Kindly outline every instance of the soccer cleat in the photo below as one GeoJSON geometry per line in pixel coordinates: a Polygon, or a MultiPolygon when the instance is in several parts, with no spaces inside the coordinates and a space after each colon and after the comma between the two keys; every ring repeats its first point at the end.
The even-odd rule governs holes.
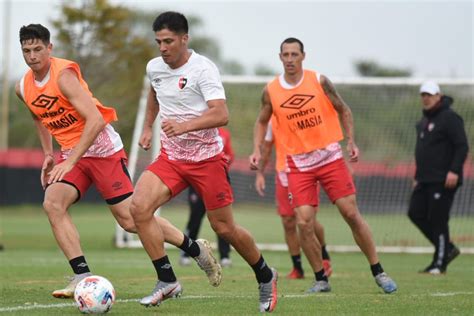
{"type": "Polygon", "coordinates": [[[69,283],[65,288],[53,291],[51,295],[57,298],[73,298],[74,296],[74,292],[77,285],[81,280],[87,277],[93,275],[89,272],[87,273],[79,274],[74,276],[70,278],[70,282],[69,283]]]}
{"type": "Polygon", "coordinates": [[[449,252],[448,250],[448,253],[446,257],[446,265],[447,265],[453,261],[454,259],[460,255],[460,249],[457,247],[453,245],[453,246],[449,252]]]}
{"type": "Polygon", "coordinates": [[[382,288],[385,293],[389,294],[396,291],[397,290],[397,286],[395,282],[384,272],[375,276],[375,281],[378,286],[382,288]]]}
{"type": "Polygon", "coordinates": [[[164,282],[158,280],[156,285],[151,294],[151,295],[145,297],[140,300],[140,304],[147,307],[152,306],[158,306],[165,300],[171,298],[176,298],[181,296],[182,292],[182,287],[178,281],[170,283],[164,282]]]}
{"type": "Polygon", "coordinates": [[[271,312],[275,309],[277,302],[277,285],[278,275],[277,271],[273,268],[271,270],[273,275],[271,280],[267,283],[259,283],[259,294],[260,312],[271,312]]]}
{"type": "Polygon", "coordinates": [[[299,270],[295,268],[293,268],[291,272],[285,277],[288,279],[304,279],[304,272],[299,270]]]}
{"type": "Polygon", "coordinates": [[[323,265],[323,268],[326,276],[329,277],[331,276],[333,270],[332,269],[331,263],[330,260],[324,260],[322,261],[323,265]]]}
{"type": "Polygon", "coordinates": [[[231,259],[226,257],[227,258],[222,258],[220,262],[221,267],[226,268],[231,267],[232,265],[232,261],[231,259]]]}
{"type": "Polygon", "coordinates": [[[307,293],[315,293],[326,292],[330,292],[331,290],[331,288],[328,281],[320,280],[322,281],[315,281],[314,286],[309,289],[308,289],[307,293]]]}
{"type": "Polygon", "coordinates": [[[222,277],[222,269],[213,254],[210,244],[207,240],[199,239],[195,241],[199,245],[200,251],[200,255],[194,258],[199,266],[206,274],[209,280],[209,282],[212,286],[216,287],[220,285],[222,277]]]}
{"type": "Polygon", "coordinates": [[[190,266],[192,262],[191,263],[191,259],[187,256],[181,256],[179,260],[179,264],[182,266],[190,266]]]}
{"type": "Polygon", "coordinates": [[[419,271],[419,273],[423,274],[427,274],[436,275],[443,274],[446,272],[446,268],[444,268],[432,263],[433,264],[431,264],[425,268],[419,271]]]}

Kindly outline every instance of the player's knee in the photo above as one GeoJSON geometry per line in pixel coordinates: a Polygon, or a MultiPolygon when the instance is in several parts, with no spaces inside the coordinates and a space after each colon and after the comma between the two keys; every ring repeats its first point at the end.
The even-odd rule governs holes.
{"type": "Polygon", "coordinates": [[[133,222],[142,221],[147,217],[146,208],[146,206],[139,199],[135,198],[133,198],[130,205],[130,213],[132,217],[133,221],[133,222]]]}
{"type": "Polygon", "coordinates": [[[310,221],[298,221],[297,225],[298,227],[299,232],[302,239],[306,238],[308,236],[312,236],[310,235],[314,234],[314,227],[310,221]]]}
{"type": "Polygon", "coordinates": [[[124,220],[119,221],[119,224],[126,232],[131,233],[136,233],[136,228],[135,223],[132,217],[128,218],[130,219],[124,220]]]}
{"type": "Polygon", "coordinates": [[[45,198],[45,199],[43,202],[43,207],[46,213],[49,215],[59,214],[66,211],[64,207],[59,201],[49,198],[45,198]]]}
{"type": "Polygon", "coordinates": [[[231,240],[233,234],[235,229],[233,226],[223,222],[218,222],[220,223],[211,223],[211,226],[218,236],[223,239],[227,241],[231,240]]]}

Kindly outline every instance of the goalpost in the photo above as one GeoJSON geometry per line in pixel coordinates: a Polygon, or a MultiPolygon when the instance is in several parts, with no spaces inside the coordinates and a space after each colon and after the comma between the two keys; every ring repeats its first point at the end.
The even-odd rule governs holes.
{"type": "MultiPolygon", "coordinates": [[[[331,78],[339,92],[352,109],[355,123],[356,142],[362,153],[360,161],[352,166],[358,193],[357,200],[364,217],[369,217],[378,251],[383,252],[432,253],[433,249],[406,216],[414,169],[415,123],[422,117],[418,89],[424,78],[331,78]]],[[[223,76],[230,116],[229,128],[236,157],[230,173],[235,199],[234,209],[239,210],[249,205],[256,210],[270,210],[274,208],[273,168],[267,168],[267,196],[263,199],[256,194],[253,187],[254,175],[248,168],[248,158],[253,146],[253,127],[259,108],[262,87],[274,77],[238,76],[223,76]]],[[[457,192],[451,215],[451,234],[455,242],[459,242],[463,253],[474,253],[474,225],[466,226],[465,222],[474,223],[474,170],[471,152],[465,166],[465,178],[463,186],[457,192]]],[[[437,78],[433,80],[440,84],[442,92],[455,98],[454,108],[463,118],[471,149],[474,143],[474,79],[437,78]]],[[[129,171],[134,183],[145,167],[159,154],[159,122],[155,122],[152,151],[146,152],[138,147],[138,142],[143,126],[149,83],[145,78],[142,95],[139,103],[129,160],[129,171]]],[[[117,247],[142,247],[136,235],[126,233],[117,225],[115,239],[117,247]]],[[[360,251],[353,240],[345,239],[328,243],[328,251],[360,251]]],[[[259,243],[259,249],[287,251],[283,236],[283,228],[277,227],[281,232],[281,243],[259,243]]],[[[328,232],[336,230],[350,230],[346,224],[323,223],[328,232]]],[[[321,206],[331,207],[327,198],[321,190],[321,206]]],[[[174,204],[185,205],[184,199],[175,199],[174,204]]],[[[276,216],[272,210],[268,216],[276,216]]]]}

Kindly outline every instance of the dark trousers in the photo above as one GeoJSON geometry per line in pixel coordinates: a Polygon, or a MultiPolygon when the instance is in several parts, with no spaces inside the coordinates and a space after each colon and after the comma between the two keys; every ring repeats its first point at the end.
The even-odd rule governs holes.
{"type": "MultiPolygon", "coordinates": [[[[190,208],[190,215],[187,223],[186,228],[185,234],[190,238],[194,240],[197,238],[202,222],[203,218],[206,213],[206,209],[203,201],[197,193],[192,187],[189,187],[188,196],[188,200],[190,208]]],[[[218,236],[218,248],[221,259],[229,257],[230,250],[230,246],[228,242],[218,236]]]]}
{"type": "Polygon", "coordinates": [[[424,235],[435,247],[435,251],[432,264],[443,267],[446,267],[446,257],[448,253],[454,246],[450,240],[449,228],[448,224],[452,205],[457,188],[453,189],[446,189],[443,183],[419,183],[414,189],[411,197],[408,214],[410,219],[420,230],[424,235]]]}

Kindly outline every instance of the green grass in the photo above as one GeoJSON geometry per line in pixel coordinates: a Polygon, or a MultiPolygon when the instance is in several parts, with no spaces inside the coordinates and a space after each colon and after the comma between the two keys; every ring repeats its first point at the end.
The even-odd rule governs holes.
{"type": "MultiPolygon", "coordinates": [[[[381,261],[386,269],[399,285],[399,291],[393,295],[384,295],[373,281],[364,256],[359,253],[332,253],[334,273],[331,279],[332,293],[317,295],[305,295],[304,291],[311,286],[310,268],[305,260],[304,265],[307,275],[306,280],[288,281],[283,276],[292,268],[288,253],[264,251],[265,259],[280,272],[278,314],[293,315],[472,315],[474,308],[474,272],[472,255],[462,255],[451,264],[447,275],[436,277],[416,274],[417,270],[425,266],[430,261],[430,255],[396,254],[381,254],[381,261]]],[[[232,253],[233,267],[225,270],[222,284],[218,289],[209,286],[203,273],[196,267],[181,267],[177,264],[179,253],[175,249],[168,251],[176,273],[185,290],[181,299],[166,301],[161,307],[145,309],[135,301],[151,291],[155,281],[155,273],[144,249],[117,249],[112,246],[114,223],[105,206],[78,205],[71,211],[81,233],[81,239],[89,264],[95,273],[107,277],[115,286],[118,300],[112,310],[111,315],[257,315],[258,307],[257,287],[252,271],[236,253],[232,253]]],[[[38,206],[0,207],[2,241],[6,249],[0,253],[0,313],[13,315],[79,315],[71,300],[56,300],[49,295],[51,291],[64,285],[67,281],[62,277],[71,274],[69,266],[56,245],[45,216],[38,206]],[[15,308],[11,313],[6,308],[15,308]],[[31,309],[21,311],[20,307],[31,309]]],[[[236,210],[236,220],[251,231],[258,242],[283,242],[281,225],[273,210],[259,207],[239,206],[236,210]]],[[[353,244],[344,232],[349,230],[332,208],[321,211],[320,218],[325,223],[327,239],[347,241],[353,244]]],[[[164,209],[163,214],[179,227],[183,227],[187,212],[175,207],[164,209]]],[[[206,224],[203,228],[203,236],[214,241],[214,235],[206,224]]],[[[466,225],[466,232],[472,232],[473,220],[465,220],[457,226],[466,225]]],[[[382,229],[373,229],[376,236],[394,224],[390,219],[382,229]]],[[[382,223],[382,219],[372,216],[366,218],[371,222],[382,223]]],[[[411,227],[406,225],[396,228],[410,233],[411,227]]]]}

